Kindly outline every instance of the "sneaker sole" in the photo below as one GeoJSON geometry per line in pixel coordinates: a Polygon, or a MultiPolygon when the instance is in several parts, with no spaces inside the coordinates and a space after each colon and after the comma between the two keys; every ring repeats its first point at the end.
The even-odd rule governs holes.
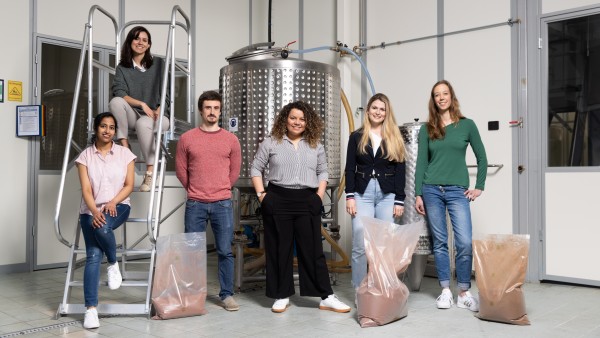
{"type": "Polygon", "coordinates": [[[286,311],[290,306],[290,304],[287,304],[285,308],[283,309],[276,309],[272,308],[271,311],[275,313],[282,313],[286,311]]]}
{"type": "Polygon", "coordinates": [[[225,310],[233,312],[234,311],[238,311],[239,309],[239,305],[238,307],[232,308],[224,307],[225,310]]]}
{"type": "Polygon", "coordinates": [[[458,308],[467,309],[473,312],[479,312],[479,309],[475,310],[470,309],[468,306],[462,305],[458,303],[457,302],[457,306],[458,308]]]}
{"type": "Polygon", "coordinates": [[[340,313],[347,313],[351,311],[351,309],[350,308],[346,309],[336,309],[331,307],[319,306],[319,309],[322,310],[326,310],[335,312],[340,313]]]}

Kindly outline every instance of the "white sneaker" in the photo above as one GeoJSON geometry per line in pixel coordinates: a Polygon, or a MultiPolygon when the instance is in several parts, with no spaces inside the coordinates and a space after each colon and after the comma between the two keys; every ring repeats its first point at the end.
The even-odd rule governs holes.
{"type": "Polygon", "coordinates": [[[108,264],[107,271],[108,285],[111,290],[115,290],[119,288],[121,285],[122,281],[122,277],[119,269],[118,262],[114,262],[116,263],[112,265],[108,264]]]}
{"type": "Polygon", "coordinates": [[[474,312],[478,312],[479,310],[479,302],[477,298],[472,295],[468,290],[467,292],[465,292],[464,296],[459,295],[457,299],[457,307],[461,308],[465,308],[470,310],[474,312]]]}
{"type": "Polygon", "coordinates": [[[436,300],[436,304],[438,309],[447,309],[451,308],[454,302],[452,292],[448,289],[443,289],[442,293],[438,297],[436,300]]]}
{"type": "Polygon", "coordinates": [[[331,294],[325,299],[320,301],[319,309],[324,310],[328,310],[340,313],[345,313],[350,312],[351,308],[339,300],[337,296],[335,294],[331,294]]]}
{"type": "Polygon", "coordinates": [[[289,298],[284,298],[286,299],[276,299],[272,307],[272,312],[279,313],[286,311],[289,306],[289,298]]]}
{"type": "Polygon", "coordinates": [[[97,310],[96,308],[91,308],[86,310],[84,320],[83,327],[87,329],[92,329],[100,327],[99,322],[97,310]]]}
{"type": "Polygon", "coordinates": [[[152,172],[146,172],[143,178],[142,183],[139,188],[139,191],[142,192],[148,192],[151,190],[152,180],[152,172]]]}

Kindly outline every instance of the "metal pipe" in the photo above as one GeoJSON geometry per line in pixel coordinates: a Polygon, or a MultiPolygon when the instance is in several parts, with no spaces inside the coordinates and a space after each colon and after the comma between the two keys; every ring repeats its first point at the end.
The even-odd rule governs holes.
{"type": "Polygon", "coordinates": [[[389,46],[404,44],[408,43],[421,41],[429,39],[437,38],[470,32],[475,31],[486,29],[493,28],[506,25],[511,26],[516,23],[520,24],[522,20],[518,19],[514,20],[511,18],[504,22],[467,29],[461,30],[440,34],[425,36],[423,37],[394,42],[388,43],[383,42],[378,45],[367,46],[363,47],[359,46],[355,48],[362,50],[370,50],[380,48],[384,49],[389,46]]]}

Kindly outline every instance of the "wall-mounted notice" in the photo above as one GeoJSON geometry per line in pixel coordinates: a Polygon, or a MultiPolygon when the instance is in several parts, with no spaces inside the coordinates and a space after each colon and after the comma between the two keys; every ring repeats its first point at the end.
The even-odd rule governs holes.
{"type": "Polygon", "coordinates": [[[8,101],[11,101],[22,102],[23,91],[22,90],[22,83],[23,82],[19,81],[8,80],[8,90],[7,94],[8,98],[8,101]]]}
{"type": "Polygon", "coordinates": [[[45,111],[44,106],[40,105],[28,105],[24,106],[16,106],[16,117],[17,121],[16,126],[17,128],[16,133],[18,137],[25,136],[45,136],[45,126],[44,119],[45,111]]]}

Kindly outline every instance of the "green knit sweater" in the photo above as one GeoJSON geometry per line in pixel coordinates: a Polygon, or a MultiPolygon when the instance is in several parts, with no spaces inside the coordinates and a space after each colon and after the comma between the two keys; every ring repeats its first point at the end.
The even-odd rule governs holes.
{"type": "Polygon", "coordinates": [[[471,119],[463,118],[458,123],[445,126],[445,138],[431,141],[428,134],[426,125],[422,126],[419,132],[419,145],[415,176],[415,196],[422,195],[422,184],[443,185],[454,185],[469,188],[469,175],[465,158],[467,146],[470,144],[477,160],[477,177],[475,187],[477,189],[484,190],[487,171],[487,159],[485,149],[475,123],[471,119]]]}

